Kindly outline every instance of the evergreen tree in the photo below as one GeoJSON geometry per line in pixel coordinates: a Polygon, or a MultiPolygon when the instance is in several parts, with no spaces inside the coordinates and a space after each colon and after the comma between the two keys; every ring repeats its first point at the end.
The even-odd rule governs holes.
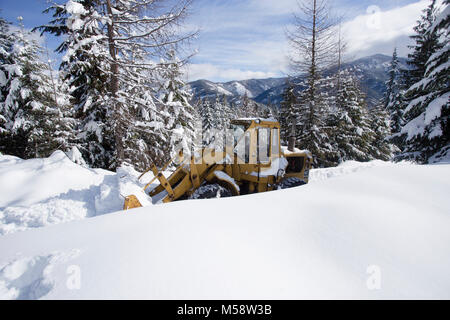
{"type": "Polygon", "coordinates": [[[252,100],[248,97],[247,93],[245,93],[245,95],[241,97],[241,103],[239,108],[240,116],[240,117],[247,118],[254,118],[259,116],[259,108],[256,102],[252,100]]]}
{"type": "Polygon", "coordinates": [[[162,62],[166,64],[166,66],[163,70],[163,79],[165,79],[164,85],[162,89],[162,102],[166,105],[168,113],[172,115],[167,121],[167,129],[169,130],[170,140],[170,152],[173,157],[181,144],[184,150],[190,150],[193,142],[194,132],[194,109],[189,102],[191,95],[190,93],[186,91],[184,82],[181,78],[182,75],[180,69],[181,63],[176,57],[174,51],[168,51],[166,60],[162,62]]]}
{"type": "Polygon", "coordinates": [[[280,120],[279,118],[280,126],[280,135],[282,143],[286,145],[288,144],[289,138],[293,133],[295,138],[295,131],[296,130],[292,131],[292,126],[297,124],[296,118],[298,115],[298,105],[295,91],[294,86],[292,82],[286,79],[286,86],[283,92],[282,96],[282,100],[280,104],[280,120]]]}
{"type": "Polygon", "coordinates": [[[341,72],[340,81],[340,88],[337,94],[337,109],[332,116],[333,120],[334,129],[332,134],[333,138],[333,146],[330,154],[335,156],[334,160],[340,162],[347,160],[367,161],[374,158],[371,154],[372,149],[370,144],[373,139],[373,132],[370,127],[371,125],[366,105],[365,106],[364,96],[359,87],[357,80],[346,70],[341,72]]]}
{"type": "Polygon", "coordinates": [[[4,20],[0,21],[2,36],[2,47],[8,51],[2,52],[4,62],[0,76],[2,88],[2,96],[0,107],[3,123],[2,134],[2,144],[3,152],[16,155],[24,158],[48,156],[56,149],[69,150],[69,138],[73,123],[65,117],[64,110],[58,106],[57,97],[54,92],[54,88],[48,75],[48,65],[39,58],[43,55],[43,48],[32,38],[32,34],[24,29],[19,16],[20,27],[17,31],[12,32],[4,20]],[[7,40],[14,37],[14,43],[12,46],[7,40]]]}
{"type": "Polygon", "coordinates": [[[276,118],[274,113],[275,113],[272,105],[268,104],[270,105],[265,106],[267,107],[263,109],[261,113],[262,113],[262,118],[265,119],[274,119],[276,118]]]}
{"type": "Polygon", "coordinates": [[[133,163],[139,168],[151,163],[162,164],[167,156],[168,136],[169,132],[166,124],[172,116],[164,103],[158,100],[157,93],[161,86],[159,82],[170,64],[154,63],[188,39],[192,38],[192,33],[183,34],[176,28],[178,24],[186,15],[190,0],[181,0],[171,3],[171,7],[160,7],[158,2],[142,0],[69,0],[63,5],[55,5],[46,11],[52,11],[54,18],[49,25],[41,26],[39,30],[57,35],[66,35],[66,40],[57,48],[61,52],[66,52],[66,65],[61,67],[66,71],[67,81],[79,83],[71,93],[77,103],[77,116],[82,122],[79,131],[80,144],[85,145],[82,149],[88,156],[90,165],[108,168],[115,168],[125,161],[133,163]]]}
{"type": "Polygon", "coordinates": [[[213,126],[216,130],[223,130],[226,126],[227,119],[225,118],[229,116],[225,113],[225,112],[223,103],[219,95],[216,94],[214,101],[212,104],[212,111],[214,116],[212,120],[213,126]]]}
{"type": "Polygon", "coordinates": [[[96,18],[99,14],[95,7],[95,2],[87,0],[78,2],[68,1],[65,6],[53,5],[45,11],[52,12],[56,26],[44,26],[40,28],[43,32],[47,31],[56,34],[66,34],[66,39],[57,50],[64,54],[60,68],[60,72],[71,97],[70,102],[73,106],[73,111],[78,121],[76,129],[77,135],[77,146],[87,163],[93,167],[110,168],[114,162],[114,139],[109,120],[110,116],[109,109],[107,83],[111,80],[106,72],[108,65],[106,61],[108,54],[104,37],[99,22],[96,18]],[[64,26],[57,25],[64,21],[64,26]]]}
{"type": "Polygon", "coordinates": [[[14,54],[14,43],[15,39],[13,35],[10,31],[10,23],[0,17],[0,98],[0,135],[1,141],[0,145],[1,149],[0,152],[9,153],[12,147],[12,135],[15,130],[14,127],[14,118],[17,111],[17,106],[12,103],[11,98],[9,98],[11,89],[18,86],[19,82],[20,70],[16,64],[16,58],[14,54]]]}
{"type": "MultiPolygon", "coordinates": [[[[162,6],[159,2],[144,0],[98,0],[102,18],[105,19],[106,34],[109,54],[108,58],[110,82],[109,92],[112,103],[111,117],[115,140],[115,165],[119,167],[125,156],[124,147],[130,143],[138,143],[144,139],[138,136],[136,141],[126,140],[134,138],[134,134],[126,134],[136,121],[143,120],[142,118],[134,119],[129,117],[129,114],[142,114],[142,109],[147,109],[145,113],[155,117],[150,120],[162,131],[166,129],[160,122],[170,113],[166,110],[157,107],[158,104],[142,98],[142,93],[148,91],[149,94],[143,97],[150,97],[155,93],[150,90],[152,82],[158,78],[158,73],[166,66],[152,62],[159,58],[164,58],[171,50],[175,50],[186,41],[193,37],[196,33],[182,33],[183,29],[178,27],[187,14],[191,0],[180,0],[173,2],[168,1],[162,6]],[[130,109],[139,110],[138,113],[130,111],[130,109]]],[[[150,156],[149,161],[151,160],[152,151],[151,146],[147,145],[150,156]]]]}
{"type": "Polygon", "coordinates": [[[393,54],[391,63],[389,69],[389,78],[386,84],[386,92],[384,98],[384,108],[389,112],[390,118],[390,126],[392,134],[399,133],[404,123],[403,113],[404,109],[403,97],[404,93],[401,88],[402,87],[401,80],[401,72],[399,68],[399,65],[396,48],[395,47],[393,54]]]}
{"type": "Polygon", "coordinates": [[[424,78],[415,83],[407,90],[417,97],[409,103],[405,110],[405,117],[407,121],[402,130],[406,140],[406,145],[403,154],[398,158],[411,158],[422,163],[427,163],[434,162],[448,155],[450,148],[450,85],[449,81],[450,67],[449,59],[450,51],[449,38],[450,16],[449,1],[445,1],[446,7],[434,22],[429,27],[426,32],[427,35],[443,33],[438,48],[429,58],[426,63],[424,78]]]}
{"type": "Polygon", "coordinates": [[[315,167],[325,167],[333,165],[327,159],[327,153],[334,152],[328,132],[328,127],[327,120],[329,116],[330,108],[330,98],[328,94],[328,84],[326,80],[318,77],[311,74],[306,85],[307,88],[302,92],[299,98],[299,105],[297,117],[297,124],[296,128],[297,144],[300,148],[310,150],[314,155],[313,163],[315,167]],[[315,78],[313,81],[311,77],[315,78]]]}
{"type": "Polygon", "coordinates": [[[213,129],[215,129],[215,114],[212,103],[206,98],[199,101],[199,111],[202,124],[202,140],[203,146],[209,146],[213,139],[211,135],[213,129]]]}
{"type": "Polygon", "coordinates": [[[223,94],[220,100],[220,112],[219,112],[222,124],[221,123],[221,128],[224,129],[228,129],[230,126],[230,121],[234,119],[235,119],[235,115],[229,103],[228,104],[227,95],[223,94]]]}
{"type": "Polygon", "coordinates": [[[389,142],[389,139],[391,135],[391,131],[390,122],[391,122],[389,113],[386,109],[383,104],[379,104],[370,110],[370,126],[372,131],[370,143],[370,148],[369,152],[373,158],[382,160],[387,161],[392,159],[394,153],[399,151],[397,147],[389,142]]]}
{"type": "MultiPolygon", "coordinates": [[[[426,32],[431,27],[435,20],[437,12],[436,4],[436,0],[431,0],[429,6],[421,12],[423,12],[414,29],[415,34],[409,37],[414,40],[414,44],[408,47],[413,50],[408,56],[407,62],[410,67],[409,69],[404,71],[405,75],[404,79],[406,88],[408,88],[415,83],[421,80],[425,73],[426,67],[425,65],[432,54],[441,46],[439,43],[439,35],[435,30],[432,32],[426,32]]],[[[414,96],[408,97],[409,101],[415,98],[414,96]]]]}
{"type": "Polygon", "coordinates": [[[408,47],[413,50],[408,56],[407,62],[409,66],[409,69],[404,71],[404,75],[403,79],[405,92],[403,98],[405,107],[413,103],[411,107],[405,115],[405,122],[408,122],[420,115],[423,110],[418,106],[415,103],[424,93],[421,89],[415,87],[414,84],[419,82],[425,77],[426,67],[426,63],[436,50],[440,49],[442,45],[439,41],[440,34],[438,29],[435,29],[431,32],[426,32],[433,24],[436,18],[437,11],[436,4],[436,0],[431,0],[429,5],[423,12],[415,27],[414,28],[415,34],[410,37],[414,41],[414,45],[408,47]]]}

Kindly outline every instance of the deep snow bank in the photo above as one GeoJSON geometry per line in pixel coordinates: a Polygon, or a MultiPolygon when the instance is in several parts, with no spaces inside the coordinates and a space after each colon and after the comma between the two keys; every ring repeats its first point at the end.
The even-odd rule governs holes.
{"type": "MultiPolygon", "coordinates": [[[[125,165],[118,169],[116,173],[100,169],[90,169],[74,163],[62,151],[58,151],[48,158],[44,158],[25,160],[12,156],[0,155],[0,235],[13,233],[19,231],[90,217],[121,210],[123,206],[124,196],[135,194],[144,206],[151,205],[151,199],[142,191],[142,187],[153,178],[153,173],[148,173],[138,182],[137,177],[141,174],[129,166],[125,165]]],[[[335,168],[319,169],[311,170],[310,177],[311,184],[322,180],[352,173],[376,166],[392,166],[396,164],[380,161],[373,161],[366,163],[348,161],[335,168]]],[[[81,158],[74,155],[72,150],[72,160],[81,158]]],[[[167,177],[171,172],[164,172],[167,177]]]]}
{"type": "Polygon", "coordinates": [[[125,164],[114,172],[101,169],[90,169],[74,163],[73,160],[83,163],[81,156],[74,153],[79,151],[75,149],[69,153],[69,157],[61,151],[57,151],[48,158],[41,158],[24,160],[17,157],[0,154],[0,235],[13,233],[19,231],[61,223],[118,211],[123,208],[124,197],[131,194],[136,195],[144,206],[151,205],[150,199],[145,194],[142,189],[146,182],[150,181],[153,177],[153,173],[146,173],[139,182],[138,178],[140,173],[134,170],[132,166],[125,164]]]}
{"type": "Polygon", "coordinates": [[[378,167],[396,166],[399,165],[408,164],[407,162],[397,163],[390,162],[379,160],[375,160],[367,162],[361,162],[349,160],[342,163],[336,167],[313,169],[310,171],[309,182],[315,182],[324,180],[344,175],[355,173],[369,168],[378,167]]]}
{"type": "Polygon", "coordinates": [[[450,298],[450,201],[448,197],[450,165],[422,166],[404,164],[400,165],[378,166],[291,189],[231,198],[183,201],[143,208],[0,236],[0,296],[7,298],[169,298],[190,299],[213,298],[257,299],[294,298],[450,298]],[[380,289],[370,290],[367,284],[373,275],[366,273],[369,265],[380,271],[380,289]]]}
{"type": "Polygon", "coordinates": [[[0,155],[0,234],[4,234],[83,218],[120,210],[124,202],[120,198],[118,176],[114,173],[100,169],[88,169],[74,163],[61,151],[57,151],[48,158],[42,158],[26,160],[11,156],[0,155]]]}

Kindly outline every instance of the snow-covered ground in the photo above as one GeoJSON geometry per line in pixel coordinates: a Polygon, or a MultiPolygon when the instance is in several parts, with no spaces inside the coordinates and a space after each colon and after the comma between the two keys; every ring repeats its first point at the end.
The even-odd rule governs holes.
{"type": "MultiPolygon", "coordinates": [[[[40,227],[99,215],[114,212],[122,209],[125,195],[136,194],[144,205],[151,203],[142,192],[143,183],[136,181],[139,174],[130,166],[123,166],[116,173],[100,169],[89,169],[73,163],[63,152],[57,151],[48,158],[24,160],[13,156],[0,155],[0,235],[21,231],[26,229],[40,227]]],[[[142,180],[153,178],[152,174],[145,174],[142,180]]]]}
{"type": "Polygon", "coordinates": [[[172,298],[189,299],[232,298],[236,299],[321,298],[450,298],[450,200],[448,196],[450,164],[421,166],[408,163],[395,164],[377,161],[367,163],[347,162],[336,168],[312,170],[310,183],[304,186],[260,194],[220,199],[182,201],[105,214],[122,209],[124,195],[138,192],[141,185],[136,179],[138,174],[130,167],[121,167],[117,173],[84,168],[71,162],[61,151],[46,159],[23,160],[9,156],[0,156],[0,233],[0,298],[24,299],[81,298],[172,298]]]}

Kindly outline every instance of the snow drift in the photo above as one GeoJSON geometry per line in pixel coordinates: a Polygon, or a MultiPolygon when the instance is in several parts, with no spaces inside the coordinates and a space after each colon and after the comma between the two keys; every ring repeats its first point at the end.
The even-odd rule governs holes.
{"type": "Polygon", "coordinates": [[[57,151],[48,158],[42,158],[25,160],[12,156],[0,155],[0,235],[24,230],[39,227],[85,218],[121,210],[123,206],[123,196],[133,193],[137,195],[143,204],[149,204],[141,190],[142,184],[137,181],[138,172],[129,166],[123,166],[115,173],[106,170],[85,168],[72,162],[63,152],[57,151]]]}
{"type": "MultiPolygon", "coordinates": [[[[91,169],[74,163],[84,163],[80,155],[76,156],[77,150],[72,150],[67,157],[62,151],[55,152],[48,158],[43,158],[24,160],[14,156],[0,155],[0,200],[0,235],[81,219],[118,211],[123,208],[124,197],[131,194],[136,195],[143,206],[152,205],[151,199],[141,190],[146,183],[154,177],[151,172],[147,173],[138,182],[139,173],[126,163],[115,172],[99,169],[91,169]]],[[[311,170],[310,178],[312,182],[347,174],[375,166],[393,166],[390,162],[374,161],[364,163],[349,161],[334,168],[311,170]]],[[[167,177],[172,172],[163,172],[167,177]]]]}
{"type": "MultiPolygon", "coordinates": [[[[448,198],[450,165],[419,166],[405,163],[396,165],[383,163],[364,164],[348,163],[341,168],[321,169],[311,173],[313,181],[305,186],[253,195],[219,199],[183,201],[141,208],[0,236],[0,297],[13,299],[94,298],[206,299],[357,298],[450,298],[450,202],[448,198]],[[368,287],[374,265],[379,271],[379,289],[368,287]]],[[[105,179],[114,177],[119,189],[118,175],[77,167],[81,171],[77,175],[73,166],[75,177],[85,170],[77,189],[89,190],[91,184],[98,187],[88,199],[93,206],[105,179]],[[91,181],[83,185],[84,179],[91,181]]],[[[22,196],[29,196],[30,206],[55,196],[53,191],[26,189],[22,196]]],[[[18,195],[8,200],[3,191],[14,192],[3,185],[5,171],[0,171],[2,181],[2,206],[10,207],[24,200],[18,195]]],[[[53,165],[56,172],[60,167],[51,161],[57,154],[47,159],[36,159],[43,169],[53,165]]],[[[9,161],[19,177],[17,165],[25,165],[18,158],[2,157],[0,162],[9,161]]],[[[20,186],[34,179],[22,177],[10,183],[20,186]]],[[[58,174],[70,177],[71,173],[64,170],[58,174]]],[[[67,193],[75,187],[67,185],[67,193]]]]}

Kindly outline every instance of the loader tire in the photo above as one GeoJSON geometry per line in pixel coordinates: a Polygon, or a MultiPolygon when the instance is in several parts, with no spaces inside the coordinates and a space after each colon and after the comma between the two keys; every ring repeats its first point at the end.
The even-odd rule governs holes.
{"type": "Polygon", "coordinates": [[[204,184],[197,188],[194,192],[189,198],[190,199],[206,199],[224,197],[228,197],[232,196],[232,195],[231,191],[225,188],[218,184],[204,184]]]}
{"type": "Polygon", "coordinates": [[[283,179],[280,183],[277,189],[285,189],[303,185],[306,184],[304,181],[296,177],[290,177],[283,179]]]}

